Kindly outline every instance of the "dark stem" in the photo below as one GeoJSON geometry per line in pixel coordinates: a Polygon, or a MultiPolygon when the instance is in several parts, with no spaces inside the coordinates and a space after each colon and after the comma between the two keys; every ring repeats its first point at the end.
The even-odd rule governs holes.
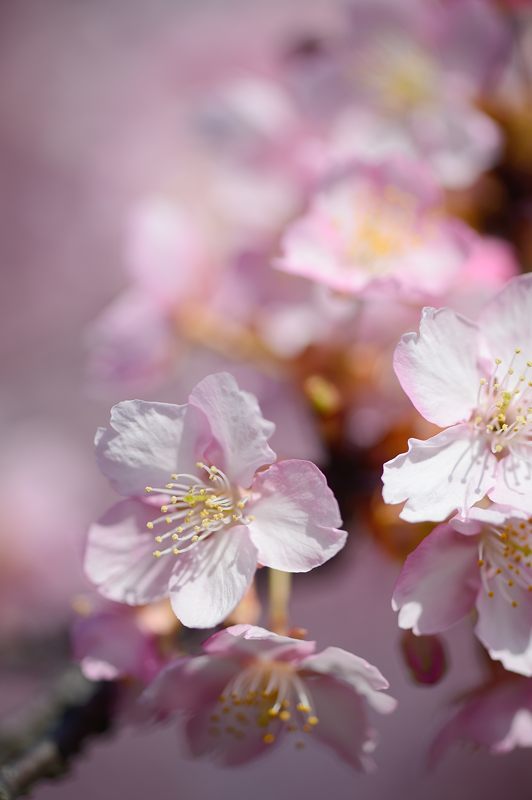
{"type": "Polygon", "coordinates": [[[101,734],[111,729],[118,686],[109,682],[90,683],[79,674],[73,676],[69,672],[63,679],[69,686],[62,694],[60,685],[55,700],[55,707],[49,709],[47,722],[43,724],[42,708],[33,722],[28,720],[23,731],[18,731],[11,749],[11,754],[5,757],[0,767],[0,800],[13,800],[25,794],[34,785],[42,780],[56,778],[66,773],[71,759],[80,752],[85,742],[93,736],[101,734]]]}

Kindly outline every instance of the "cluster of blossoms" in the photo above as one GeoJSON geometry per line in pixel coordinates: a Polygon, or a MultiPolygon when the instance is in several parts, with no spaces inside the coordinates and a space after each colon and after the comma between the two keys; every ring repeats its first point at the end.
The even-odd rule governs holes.
{"type": "Polygon", "coordinates": [[[409,552],[391,598],[400,626],[416,636],[403,642],[406,658],[420,682],[433,682],[444,670],[444,651],[435,636],[474,612],[478,640],[517,682],[488,683],[442,731],[433,748],[440,753],[452,739],[473,738],[498,753],[531,742],[529,679],[532,666],[532,279],[523,275],[509,243],[481,232],[476,206],[487,170],[502,156],[503,130],[487,112],[486,90],[510,80],[523,91],[522,76],[512,56],[518,46],[512,21],[491,2],[440,0],[350,0],[342,29],[296,45],[283,63],[220,83],[184,111],[192,172],[177,178],[178,196],[154,194],[132,212],[125,256],[131,286],[92,326],[90,375],[101,387],[144,390],[163,385],[189,397],[185,406],[137,400],[115,404],[109,428],[98,430],[95,449],[100,468],[123,499],[90,528],[85,571],[108,603],[77,625],[73,643],[85,673],[95,678],[133,676],[146,688],[140,703],[148,717],[162,720],[180,713],[190,752],[231,766],[255,757],[289,735],[299,748],[308,737],[325,742],[355,768],[369,768],[376,740],[366,710],[389,712],[396,706],[379,671],[358,657],[332,646],[320,653],[288,623],[288,573],[308,572],[340,553],[346,541],[337,501],[315,462],[352,445],[382,464],[404,432],[433,437],[409,439],[408,452],[384,463],[384,502],[404,505],[394,524],[406,546],[384,527],[388,550],[409,552]],[[270,570],[270,631],[260,627],[261,568],[270,570]],[[209,629],[228,626],[207,638],[199,654],[190,653],[182,628],[209,629]],[[475,733],[491,713],[496,717],[493,735],[475,733]],[[198,193],[194,180],[201,172],[209,177],[198,193]]]}
{"type": "Polygon", "coordinates": [[[390,503],[406,501],[401,514],[406,521],[441,521],[408,558],[394,591],[393,604],[399,612],[399,624],[419,634],[441,632],[476,608],[478,619],[476,634],[494,659],[500,660],[507,669],[532,677],[532,442],[532,275],[512,279],[473,323],[448,309],[424,309],[419,334],[407,333],[396,348],[394,363],[400,383],[424,418],[445,429],[427,441],[409,440],[409,451],[384,465],[384,499],[390,503]]]}
{"type": "MultiPolygon", "coordinates": [[[[331,645],[319,652],[290,614],[291,575],[329,567],[303,579],[318,596],[332,574],[351,584],[345,550],[371,534],[401,564],[388,614],[405,631],[402,650],[418,684],[437,682],[447,662],[439,634],[471,617],[489,679],[469,693],[433,742],[433,759],[455,740],[468,740],[495,753],[532,745],[532,287],[530,238],[518,227],[532,207],[511,160],[521,158],[532,175],[529,129],[530,79],[513,1],[503,0],[350,0],[317,35],[303,35],[266,65],[260,59],[176,99],[179,150],[174,168],[129,208],[123,252],[126,287],[89,326],[87,375],[93,395],[104,394],[112,416],[94,439],[98,466],[120,498],[88,531],[84,570],[94,589],[77,598],[71,648],[86,678],[128,687],[119,710],[128,721],[183,719],[183,738],[192,756],[210,756],[221,765],[236,766],[285,744],[301,750],[310,740],[325,744],[354,769],[371,770],[377,738],[370,715],[391,713],[397,706],[379,669],[355,654],[331,645]],[[382,495],[376,478],[384,462],[382,495]],[[515,189],[517,212],[507,199],[515,189]]],[[[12,556],[26,598],[42,580],[30,535],[30,554],[12,556]]],[[[18,502],[54,526],[36,486],[18,502]]],[[[342,607],[325,633],[333,642],[355,625],[342,607]]],[[[6,519],[11,510],[18,488],[6,490],[6,519]]],[[[376,642],[372,661],[386,658],[376,642]]]]}

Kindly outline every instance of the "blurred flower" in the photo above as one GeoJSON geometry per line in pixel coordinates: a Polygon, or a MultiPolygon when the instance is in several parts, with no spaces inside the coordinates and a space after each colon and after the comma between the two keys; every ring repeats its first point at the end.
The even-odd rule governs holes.
{"type": "Polygon", "coordinates": [[[415,682],[420,685],[435,685],[442,679],[448,668],[447,659],[443,643],[440,637],[433,635],[416,636],[406,629],[401,638],[401,652],[415,682]]]}
{"type": "Polygon", "coordinates": [[[131,498],[116,505],[90,530],[86,560],[86,572],[107,598],[133,605],[146,603],[169,595],[176,615],[187,627],[211,627],[221,622],[237,605],[251,584],[258,563],[288,572],[306,572],[332,557],[344,546],[346,534],[336,528],[341,524],[338,505],[321,472],[310,461],[288,460],[274,464],[275,454],[267,444],[274,426],[262,417],[255,397],[239,389],[232,375],[222,373],[207,377],[197,385],[184,406],[128,400],[112,408],[111,428],[99,430],[95,441],[99,465],[119,493],[131,498]],[[151,532],[164,526],[167,530],[154,538],[161,548],[154,551],[151,532]],[[163,500],[161,515],[153,518],[155,502],[163,500]],[[147,492],[148,500],[138,497],[147,492]]]}
{"type": "Polygon", "coordinates": [[[348,6],[348,16],[344,31],[313,57],[303,58],[295,71],[295,88],[308,109],[317,109],[321,115],[347,110],[338,122],[344,130],[333,135],[333,153],[339,147],[345,159],[370,159],[399,154],[420,157],[427,163],[446,187],[466,187],[495,162],[500,150],[501,136],[495,123],[474,106],[483,90],[497,75],[507,58],[511,39],[509,26],[495,8],[482,0],[464,0],[460,2],[433,2],[429,0],[411,0],[398,4],[390,0],[352,0],[348,6]]]}
{"type": "Polygon", "coordinates": [[[487,509],[475,508],[470,510],[468,520],[456,518],[449,523],[437,526],[407,558],[394,590],[392,602],[394,609],[399,611],[399,625],[418,634],[438,633],[453,625],[476,607],[478,614],[476,634],[493,659],[501,661],[505,668],[532,677],[532,525],[525,515],[502,507],[493,506],[487,509]]]}
{"type": "Polygon", "coordinates": [[[333,748],[339,756],[357,769],[372,769],[373,763],[370,755],[376,747],[376,735],[367,720],[367,707],[380,713],[389,713],[397,707],[394,699],[382,693],[389,685],[377,668],[357,656],[332,646],[315,655],[315,643],[280,636],[258,627],[237,625],[215,634],[203,644],[203,655],[179,659],[165,669],[143,695],[147,708],[162,720],[180,711],[187,717],[185,731],[191,754],[195,756],[210,755],[225,765],[238,765],[261,755],[285,737],[293,737],[296,748],[304,746],[304,739],[310,736],[333,748]]]}
{"type": "Polygon", "coordinates": [[[507,753],[518,747],[528,748],[532,747],[532,683],[529,679],[507,674],[469,693],[458,703],[458,708],[441,730],[432,744],[430,755],[433,764],[440,760],[450,746],[456,743],[465,743],[476,749],[483,748],[495,755],[507,753]]]}
{"type": "Polygon", "coordinates": [[[418,162],[396,161],[372,166],[359,165],[343,179],[332,184],[317,194],[308,213],[289,227],[284,239],[283,254],[277,264],[278,268],[321,282],[337,291],[352,294],[360,294],[375,285],[396,290],[411,301],[424,296],[441,296],[456,279],[466,258],[472,233],[456,220],[446,219],[439,208],[441,199],[436,186],[418,162]]]}
{"type": "Polygon", "coordinates": [[[457,509],[464,513],[487,495],[496,502],[532,511],[532,458],[530,448],[532,425],[532,382],[527,374],[532,365],[532,275],[518,277],[509,282],[481,314],[478,325],[448,309],[424,309],[419,332],[404,335],[395,352],[394,365],[399,381],[419,412],[429,421],[446,429],[426,441],[409,439],[409,451],[386,463],[383,476],[385,502],[392,503],[407,501],[400,516],[408,521],[443,520],[457,509]]]}
{"type": "Polygon", "coordinates": [[[123,605],[109,603],[104,608],[77,619],[72,629],[73,660],[79,661],[83,673],[90,681],[113,680],[126,677],[134,678],[142,683],[150,683],[166,662],[159,647],[157,634],[143,623],[143,618],[139,610],[123,605]]]}

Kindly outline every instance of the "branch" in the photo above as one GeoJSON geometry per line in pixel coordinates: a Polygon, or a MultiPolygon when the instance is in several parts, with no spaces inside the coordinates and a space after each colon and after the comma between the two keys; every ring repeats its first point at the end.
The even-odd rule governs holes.
{"type": "MultiPolygon", "coordinates": [[[[23,795],[34,785],[42,780],[56,778],[66,773],[71,759],[80,752],[85,743],[90,737],[101,734],[111,729],[118,686],[111,682],[91,683],[78,672],[69,672],[62,679],[45,713],[41,707],[35,717],[27,721],[23,728],[11,736],[11,754],[4,759],[0,769],[0,800],[14,800],[23,795]]],[[[8,737],[4,731],[3,751],[9,752],[7,745],[8,737]]]]}

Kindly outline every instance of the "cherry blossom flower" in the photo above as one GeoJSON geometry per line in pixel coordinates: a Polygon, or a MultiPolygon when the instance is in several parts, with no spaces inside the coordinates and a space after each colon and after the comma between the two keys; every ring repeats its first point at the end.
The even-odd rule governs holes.
{"type": "Polygon", "coordinates": [[[394,590],[392,605],[399,613],[400,628],[411,629],[418,635],[438,633],[453,625],[476,607],[478,615],[476,634],[494,660],[501,661],[506,669],[532,677],[532,521],[523,513],[500,506],[473,508],[467,520],[460,516],[436,527],[407,558],[394,590]]]}
{"type": "MultiPolygon", "coordinates": [[[[429,165],[442,184],[450,188],[466,188],[495,162],[501,150],[502,136],[494,121],[475,106],[488,84],[491,88],[508,59],[511,38],[509,25],[493,6],[480,0],[463,0],[459,2],[433,2],[429,0],[408,0],[399,4],[389,0],[351,0],[343,31],[313,59],[305,59],[294,75],[295,88],[307,108],[333,119],[342,128],[348,127],[348,135],[339,134],[346,146],[340,145],[346,157],[372,158],[376,155],[415,155],[429,165]]],[[[337,147],[333,124],[333,150],[337,147]]]]}
{"type": "Polygon", "coordinates": [[[109,603],[104,607],[78,619],[73,626],[71,634],[73,659],[80,663],[81,670],[88,679],[93,681],[114,680],[125,677],[133,678],[147,685],[155,677],[167,661],[164,657],[155,632],[146,624],[141,610],[124,605],[109,603]]]}
{"type": "Polygon", "coordinates": [[[469,744],[475,749],[480,748],[487,749],[492,755],[505,754],[518,747],[527,748],[532,747],[532,682],[528,679],[506,673],[504,678],[489,683],[469,693],[460,703],[457,709],[438,734],[432,745],[430,755],[432,763],[436,763],[447,751],[452,744],[459,743],[469,744]]]}
{"type": "Polygon", "coordinates": [[[118,492],[129,498],[117,504],[90,530],[86,558],[86,571],[105,597],[132,605],[144,604],[169,595],[176,616],[189,627],[210,627],[219,623],[234,609],[251,584],[258,563],[288,572],[305,572],[325,562],[343,547],[347,534],[337,529],[341,522],[338,505],[321,472],[311,461],[287,460],[273,464],[276,455],[267,443],[274,426],[262,417],[255,397],[239,389],[232,375],[221,373],[204,378],[193,390],[185,406],[129,400],[112,408],[110,429],[100,429],[95,440],[99,466],[118,492]]]}
{"type": "Polygon", "coordinates": [[[487,496],[493,501],[532,512],[532,275],[523,275],[511,280],[484,309],[476,324],[448,309],[424,308],[419,333],[407,333],[395,350],[394,369],[403,388],[417,409],[428,421],[446,429],[425,441],[409,439],[409,451],[384,464],[384,500],[389,503],[406,502],[401,517],[410,522],[427,520],[442,521],[457,510],[463,513],[487,496]]]}
{"type": "Polygon", "coordinates": [[[372,165],[359,164],[344,177],[330,184],[316,194],[308,212],[289,227],[285,236],[282,254],[276,265],[279,269],[309,278],[340,292],[357,295],[373,286],[392,287],[414,301],[418,298],[441,296],[455,280],[466,259],[473,237],[472,232],[456,220],[447,219],[441,210],[439,191],[419,162],[401,160],[372,165]]]}
{"type": "Polygon", "coordinates": [[[367,719],[367,708],[386,714],[395,710],[396,700],[382,692],[390,686],[378,669],[359,657],[337,647],[330,647],[316,654],[315,643],[277,635],[259,627],[237,624],[213,635],[204,644],[201,656],[180,658],[168,666],[147,690],[144,697],[147,708],[162,720],[179,712],[186,716],[185,733],[191,754],[195,757],[209,755],[226,766],[241,764],[263,754],[284,739],[291,739],[297,749],[305,746],[305,740],[316,739],[334,749],[339,756],[355,768],[369,770],[374,766],[371,755],[376,745],[376,736],[367,719]]]}

